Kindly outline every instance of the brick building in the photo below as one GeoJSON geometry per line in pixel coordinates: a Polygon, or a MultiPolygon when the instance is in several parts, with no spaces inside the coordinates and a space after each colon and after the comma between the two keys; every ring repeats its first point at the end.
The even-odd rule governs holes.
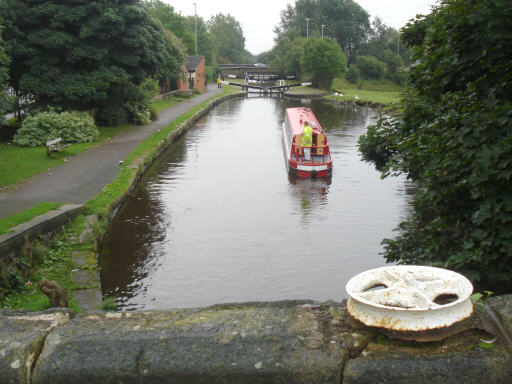
{"type": "Polygon", "coordinates": [[[185,63],[182,68],[183,72],[181,76],[179,76],[178,81],[178,89],[181,90],[191,89],[191,90],[195,88],[201,91],[205,90],[206,83],[205,64],[205,60],[203,56],[189,56],[185,58],[185,63]]]}

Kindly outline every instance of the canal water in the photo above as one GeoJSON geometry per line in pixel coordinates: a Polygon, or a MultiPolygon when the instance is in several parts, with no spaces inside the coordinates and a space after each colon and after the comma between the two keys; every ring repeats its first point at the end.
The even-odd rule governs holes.
{"type": "Polygon", "coordinates": [[[199,307],[220,303],[291,299],[340,300],[346,297],[345,285],[352,276],[365,270],[385,265],[380,241],[393,235],[392,229],[408,214],[410,187],[403,177],[382,180],[373,166],[361,161],[356,142],[367,126],[377,120],[376,112],[367,108],[342,108],[320,102],[309,105],[326,132],[333,157],[333,175],[331,180],[294,180],[287,176],[281,142],[281,127],[287,107],[302,105],[301,101],[274,98],[250,97],[224,102],[215,108],[160,158],[149,170],[117,215],[100,249],[101,286],[104,295],[116,297],[121,309],[141,309],[199,307]]]}

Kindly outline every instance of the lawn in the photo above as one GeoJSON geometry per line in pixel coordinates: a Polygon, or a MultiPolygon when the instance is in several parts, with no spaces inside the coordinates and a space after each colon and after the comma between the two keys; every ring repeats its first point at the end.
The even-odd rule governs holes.
{"type": "Polygon", "coordinates": [[[324,94],[330,91],[315,88],[308,86],[299,86],[295,87],[292,87],[287,93],[300,95],[301,94],[312,94],[310,95],[319,94],[324,94]]]}
{"type": "Polygon", "coordinates": [[[394,105],[398,104],[401,98],[402,93],[394,91],[375,91],[369,90],[347,89],[343,89],[343,96],[339,96],[331,95],[324,97],[327,99],[337,101],[355,100],[357,95],[359,102],[379,103],[385,105],[394,105]]]}
{"type": "Polygon", "coordinates": [[[335,96],[331,95],[324,98],[336,101],[351,101],[355,100],[357,95],[359,102],[377,103],[389,106],[396,106],[400,101],[404,90],[402,86],[388,80],[362,80],[357,84],[353,84],[344,79],[337,78],[333,80],[332,89],[341,92],[344,96],[335,96]]]}
{"type": "Polygon", "coordinates": [[[155,102],[151,103],[157,113],[159,113],[164,110],[169,108],[180,103],[180,102],[184,100],[185,99],[181,98],[171,97],[171,98],[159,100],[155,102]]]}
{"type": "Polygon", "coordinates": [[[91,148],[108,139],[133,126],[129,124],[112,127],[99,127],[100,135],[99,139],[95,142],[74,144],[60,152],[53,153],[47,157],[45,146],[37,147],[23,147],[8,143],[0,143],[0,189],[12,187],[36,174],[43,172],[62,163],[69,157],[80,153],[91,148]]]}
{"type": "Polygon", "coordinates": [[[11,232],[11,228],[23,223],[27,222],[40,215],[52,210],[58,209],[62,204],[53,202],[44,202],[36,205],[20,213],[12,215],[6,218],[0,220],[0,235],[11,232]]]}
{"type": "MultiPolygon", "coordinates": [[[[112,127],[98,127],[100,134],[99,138],[96,142],[87,143],[73,144],[61,152],[52,153],[50,157],[46,155],[46,147],[22,147],[11,144],[7,142],[0,142],[0,189],[8,189],[33,176],[48,170],[62,163],[70,156],[76,155],[93,147],[108,139],[113,137],[120,133],[133,127],[131,124],[126,124],[112,127]]],[[[152,104],[157,113],[182,102],[186,98],[176,97],[157,101],[152,104]]]]}

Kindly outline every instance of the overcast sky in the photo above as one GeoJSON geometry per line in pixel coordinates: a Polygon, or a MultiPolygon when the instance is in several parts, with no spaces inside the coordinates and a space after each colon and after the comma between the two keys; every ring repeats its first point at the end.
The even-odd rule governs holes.
{"type": "MultiPolygon", "coordinates": [[[[280,20],[280,11],[284,10],[287,4],[294,4],[295,0],[256,0],[252,1],[242,0],[195,0],[198,15],[207,21],[212,16],[219,13],[230,14],[240,22],[246,41],[246,49],[255,55],[272,48],[275,36],[273,30],[280,20]]],[[[428,14],[432,5],[436,4],[436,0],[355,0],[363,8],[369,12],[372,20],[375,16],[379,16],[386,25],[399,29],[417,14],[428,14]]],[[[174,7],[176,11],[185,16],[194,15],[194,0],[162,0],[174,7]]],[[[324,30],[324,35],[329,35],[327,25],[324,30]]]]}

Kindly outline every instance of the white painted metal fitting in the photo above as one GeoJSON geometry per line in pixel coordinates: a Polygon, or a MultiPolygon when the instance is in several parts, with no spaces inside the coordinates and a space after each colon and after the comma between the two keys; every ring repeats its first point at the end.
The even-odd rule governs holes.
{"type": "Polygon", "coordinates": [[[346,289],[350,297],[347,304],[348,311],[356,319],[368,326],[385,328],[396,331],[421,331],[447,327],[472,315],[473,307],[470,299],[473,289],[471,282],[463,276],[455,272],[439,268],[419,266],[406,266],[402,265],[378,268],[366,271],[355,276],[347,283],[346,289]]]}

